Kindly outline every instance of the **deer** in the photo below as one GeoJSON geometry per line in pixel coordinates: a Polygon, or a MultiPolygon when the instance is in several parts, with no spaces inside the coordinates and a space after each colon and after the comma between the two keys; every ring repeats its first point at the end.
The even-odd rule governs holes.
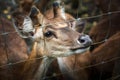
{"type": "Polygon", "coordinates": [[[120,16],[119,13],[113,13],[112,15],[112,11],[119,11],[120,8],[118,7],[120,2],[118,1],[120,0],[115,0],[110,2],[110,0],[103,0],[105,1],[98,0],[94,0],[94,1],[98,8],[99,9],[103,12],[101,13],[107,13],[105,12],[111,11],[111,14],[104,16],[100,19],[97,25],[92,27],[89,33],[89,34],[93,41],[93,43],[91,46],[91,47],[90,51],[86,52],[83,54],[77,54],[66,57],[60,58],[59,57],[58,61],[60,68],[61,72],[63,73],[66,80],[95,80],[102,79],[100,80],[113,79],[119,79],[119,72],[120,74],[119,68],[120,64],[119,63],[119,55],[120,51],[119,49],[120,45],[117,44],[120,44],[120,39],[119,35],[120,35],[119,29],[120,31],[119,25],[119,21],[118,17],[120,16]]]}
{"type": "MultiPolygon", "coordinates": [[[[25,49],[21,50],[21,51],[18,55],[17,51],[16,53],[10,53],[8,56],[8,61],[3,51],[3,54],[0,54],[2,60],[0,66],[5,65],[9,63],[9,65],[15,62],[23,60],[23,62],[10,66],[4,66],[0,68],[0,79],[3,80],[40,80],[44,79],[45,76],[49,66],[56,58],[65,57],[76,54],[85,52],[86,51],[87,51],[92,42],[89,36],[85,34],[81,33],[79,33],[74,29],[78,24],[79,22],[75,20],[74,19],[72,16],[66,13],[64,13],[63,8],[64,7],[58,6],[58,2],[55,2],[53,5],[53,14],[52,12],[53,17],[51,18],[45,17],[41,12],[38,5],[38,7],[37,7],[34,2],[34,0],[23,0],[19,1],[19,7],[12,13],[12,17],[13,25],[16,31],[19,36],[18,39],[16,36],[11,35],[10,37],[12,38],[11,43],[10,41],[11,47],[15,42],[14,37],[17,39],[15,40],[19,40],[17,44],[15,45],[19,44],[21,46],[15,47],[20,48],[24,47],[25,49]],[[27,46],[28,49],[26,49],[27,46]],[[21,39],[22,37],[22,41],[21,39]]],[[[15,49],[10,49],[13,50],[15,49]]]]}
{"type": "Polygon", "coordinates": [[[1,20],[0,21],[1,22],[0,25],[0,34],[3,34],[1,35],[0,36],[0,67],[1,65],[0,70],[0,80],[13,80],[17,79],[19,80],[19,78],[17,78],[19,74],[18,75],[17,70],[19,73],[21,69],[21,65],[22,63],[18,65],[10,66],[4,66],[2,65],[6,65],[8,64],[17,62],[21,60],[24,60],[28,58],[27,46],[24,40],[19,36],[18,35],[15,31],[13,27],[13,24],[8,20],[2,17],[0,17],[1,20]],[[11,32],[13,33],[8,33],[11,32]]]}
{"type": "Polygon", "coordinates": [[[109,12],[110,14],[103,16],[102,17],[98,22],[97,25],[92,27],[89,33],[89,34],[94,43],[100,42],[100,44],[93,45],[91,48],[92,48],[90,54],[91,56],[91,60],[90,64],[92,65],[100,63],[101,64],[93,67],[91,67],[90,72],[90,78],[91,80],[95,80],[102,79],[100,80],[112,79],[110,80],[114,79],[119,80],[119,76],[118,78],[114,78],[120,74],[120,71],[118,67],[120,66],[119,62],[119,58],[120,50],[119,51],[120,44],[119,46],[120,42],[120,36],[119,38],[120,32],[120,22],[119,24],[120,19],[117,17],[120,17],[120,14],[118,13],[113,13],[111,12],[118,11],[120,10],[119,5],[120,1],[118,0],[102,0],[104,1],[98,0],[94,0],[95,3],[98,8],[99,9],[103,12],[101,13],[107,13],[109,12]],[[102,44],[101,42],[102,40],[102,44]],[[109,61],[111,62],[108,62],[109,61]]]}

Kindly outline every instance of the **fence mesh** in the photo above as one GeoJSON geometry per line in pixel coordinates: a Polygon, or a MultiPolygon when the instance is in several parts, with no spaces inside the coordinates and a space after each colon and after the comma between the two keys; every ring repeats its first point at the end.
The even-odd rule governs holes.
{"type": "MultiPolygon", "coordinates": [[[[9,53],[7,47],[8,47],[7,43],[8,44],[7,36],[10,34],[15,34],[16,32],[17,31],[12,31],[6,32],[6,26],[4,26],[4,22],[2,18],[3,18],[3,16],[9,19],[10,19],[10,15],[9,14],[11,13],[7,12],[6,8],[7,9],[8,9],[8,12],[11,5],[12,7],[12,5],[6,3],[10,3],[12,2],[13,4],[13,1],[11,0],[4,2],[6,1],[0,0],[2,4],[3,3],[8,5],[8,8],[7,8],[3,7],[5,6],[1,7],[0,11],[1,9],[0,14],[0,26],[2,26],[2,28],[0,28],[1,29],[0,32],[0,36],[3,36],[3,40],[4,39],[2,43],[3,43],[5,44],[4,49],[6,53],[7,58],[9,61],[9,55],[8,55],[9,53]]],[[[80,14],[85,15],[86,13],[81,14],[83,13],[82,12],[79,14],[79,13],[78,9],[77,9],[75,14],[73,15],[75,15],[77,19],[74,20],[82,20],[80,19],[85,20],[88,20],[89,24],[90,22],[93,23],[94,21],[91,22],[91,20],[93,20],[97,18],[97,19],[102,17],[105,16],[109,16],[109,20],[111,17],[111,15],[114,14],[120,14],[120,11],[110,11],[111,9],[110,10],[111,6],[111,1],[113,0],[110,0],[109,3],[108,8],[109,6],[108,11],[109,12],[104,13],[100,13],[98,14],[97,12],[97,15],[94,15],[90,16],[92,15],[86,16],[88,17],[83,16],[80,18],[79,19],[79,15],[82,15],[80,14]]],[[[84,68],[74,69],[72,72],[80,71],[79,70],[88,68],[101,65],[102,64],[104,64],[109,63],[113,61],[118,60],[120,59],[120,57],[116,57],[109,60],[105,61],[103,61],[101,62],[96,64],[83,67],[84,68]]],[[[2,68],[6,66],[11,66],[22,63],[28,61],[26,60],[23,60],[19,61],[12,63],[11,64],[10,60],[8,64],[0,65],[0,68],[2,68]]],[[[48,80],[54,77],[57,77],[62,75],[66,73],[58,73],[60,74],[56,74],[51,76],[45,76],[43,79],[43,80],[48,79],[48,80]]],[[[120,73],[119,75],[111,77],[112,78],[106,79],[109,80],[115,80],[120,78],[120,73]]],[[[30,59],[30,61],[35,60],[42,59],[46,57],[40,57],[38,58],[30,59]]],[[[81,3],[80,4],[79,4],[80,6],[85,5],[89,5],[84,3],[84,4],[82,4],[83,1],[84,2],[84,0],[80,0],[81,3]]],[[[109,29],[104,40],[103,41],[107,39],[109,35],[109,31],[110,31],[109,29]]],[[[110,19],[109,23],[109,27],[110,26],[112,25],[112,21],[110,19]]],[[[103,73],[102,72],[101,70],[100,79],[98,80],[101,80],[101,77],[103,73]]],[[[66,4],[68,2],[69,4],[69,0],[66,0],[66,4]]],[[[72,71],[68,72],[71,73],[71,72],[72,71]]],[[[62,23],[61,21],[60,23],[62,23]]],[[[98,41],[97,43],[99,43],[98,41]]],[[[84,12],[84,9],[83,11],[84,12]]]]}

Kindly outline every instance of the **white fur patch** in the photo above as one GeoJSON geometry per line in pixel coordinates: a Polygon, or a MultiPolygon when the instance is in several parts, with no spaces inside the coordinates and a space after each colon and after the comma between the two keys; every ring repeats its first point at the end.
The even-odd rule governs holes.
{"type": "Polygon", "coordinates": [[[61,71],[66,72],[66,67],[64,62],[62,58],[57,58],[58,64],[61,71]]]}
{"type": "Polygon", "coordinates": [[[79,49],[75,51],[74,52],[74,53],[79,54],[83,53],[88,50],[90,49],[88,48],[84,48],[86,49],[79,49]]]}
{"type": "Polygon", "coordinates": [[[23,31],[25,32],[29,32],[33,31],[33,24],[31,18],[27,16],[28,17],[25,17],[23,24],[23,31]]]}
{"type": "Polygon", "coordinates": [[[28,38],[25,36],[23,36],[15,24],[15,20],[13,19],[12,18],[13,26],[20,37],[24,38],[28,38]]]}

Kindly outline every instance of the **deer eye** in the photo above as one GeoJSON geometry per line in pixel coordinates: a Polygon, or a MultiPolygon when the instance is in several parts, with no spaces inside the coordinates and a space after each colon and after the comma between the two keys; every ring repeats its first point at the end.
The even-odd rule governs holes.
{"type": "Polygon", "coordinates": [[[54,35],[53,32],[49,31],[45,32],[47,33],[44,33],[45,38],[46,37],[50,37],[54,35]]]}

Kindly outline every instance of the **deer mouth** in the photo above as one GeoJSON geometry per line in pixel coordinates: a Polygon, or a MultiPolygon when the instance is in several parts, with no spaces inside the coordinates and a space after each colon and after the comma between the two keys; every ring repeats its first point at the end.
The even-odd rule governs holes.
{"type": "Polygon", "coordinates": [[[78,54],[83,53],[89,50],[90,46],[91,45],[86,45],[88,46],[78,47],[72,48],[70,49],[72,53],[78,54]]]}
{"type": "Polygon", "coordinates": [[[74,51],[81,50],[82,49],[86,49],[90,47],[91,46],[86,46],[82,47],[72,48],[69,50],[74,51]]]}

